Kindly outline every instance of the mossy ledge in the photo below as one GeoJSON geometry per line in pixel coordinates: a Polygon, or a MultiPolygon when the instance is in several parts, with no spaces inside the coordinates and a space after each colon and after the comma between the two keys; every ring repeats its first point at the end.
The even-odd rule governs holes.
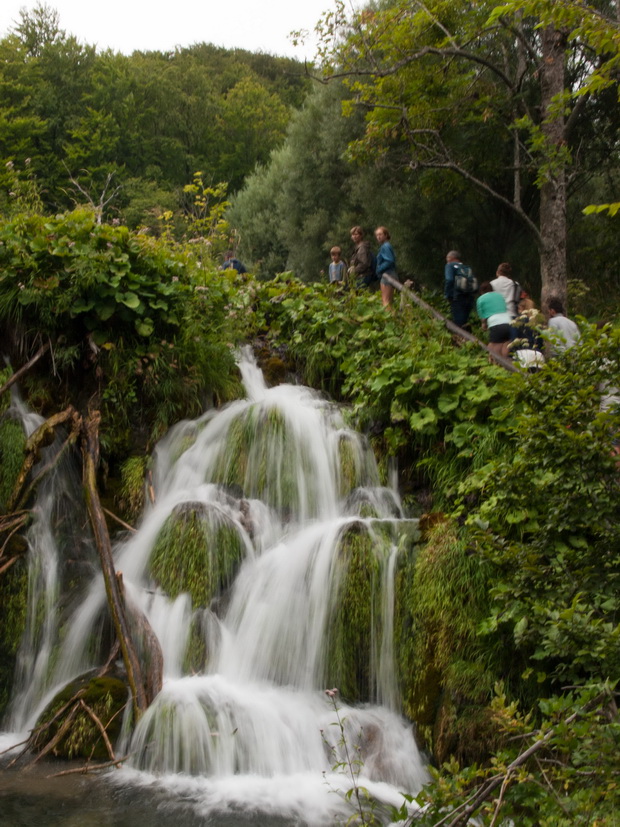
{"type": "Polygon", "coordinates": [[[190,594],[194,609],[208,607],[213,598],[223,593],[231,584],[238,567],[245,554],[245,546],[239,526],[219,507],[196,502],[190,502],[177,506],[165,522],[155,544],[150,562],[150,573],[155,582],[173,599],[182,593],[190,594]]]}

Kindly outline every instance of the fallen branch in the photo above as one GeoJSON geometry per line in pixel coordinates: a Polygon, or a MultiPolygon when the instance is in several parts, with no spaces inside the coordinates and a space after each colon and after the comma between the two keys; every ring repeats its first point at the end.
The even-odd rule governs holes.
{"type": "Polygon", "coordinates": [[[0,567],[0,574],[2,574],[10,568],[19,558],[19,556],[15,556],[11,558],[8,561],[0,567]]]}
{"type": "MultiPolygon", "coordinates": [[[[0,536],[7,535],[0,548],[0,558],[3,557],[11,540],[19,530],[23,528],[28,521],[30,515],[30,511],[23,511],[1,517],[0,518],[0,536]]],[[[12,560],[0,569],[0,574],[20,557],[21,553],[13,548],[11,552],[13,556],[12,560]]],[[[24,541],[24,553],[28,545],[24,541]]]]}
{"type": "Polygon", "coordinates": [[[0,751],[0,756],[4,755],[12,751],[17,747],[29,744],[30,740],[30,735],[29,738],[23,741],[11,745],[5,749],[0,751]]]}
{"type": "Polygon", "coordinates": [[[13,373],[9,379],[0,389],[0,396],[14,384],[37,363],[50,348],[50,342],[41,347],[33,357],[24,365],[20,369],[13,373]]]}
{"type": "Polygon", "coordinates": [[[6,508],[7,512],[14,512],[23,506],[34,489],[46,473],[53,468],[64,454],[69,445],[74,443],[77,437],[81,420],[75,408],[70,404],[67,409],[50,417],[35,430],[28,439],[25,446],[26,456],[6,508]],[[26,487],[29,476],[40,456],[40,451],[51,444],[56,436],[56,428],[69,420],[72,420],[72,430],[64,445],[54,458],[37,476],[37,478],[26,487]]]}
{"type": "Polygon", "coordinates": [[[123,757],[103,763],[93,765],[89,763],[83,766],[84,767],[74,768],[49,775],[45,778],[54,778],[76,774],[87,774],[90,772],[106,769],[112,766],[118,767],[127,760],[131,756],[127,755],[123,757]]]}
{"type": "MultiPolygon", "coordinates": [[[[433,827],[465,827],[474,814],[494,792],[498,787],[502,787],[502,797],[500,797],[500,803],[511,778],[516,775],[515,771],[546,746],[556,733],[558,727],[553,727],[508,765],[505,771],[488,779],[464,802],[439,821],[433,827]]],[[[603,691],[589,702],[566,718],[562,723],[562,727],[568,726],[583,714],[596,708],[610,697],[609,692],[603,691]]]]}
{"type": "Polygon", "coordinates": [[[127,600],[121,573],[116,574],[118,585],[127,610],[131,616],[132,625],[142,643],[142,648],[145,653],[146,667],[145,689],[149,705],[163,687],[163,669],[164,661],[160,643],[144,613],[133,603],[127,600]]]}
{"type": "Polygon", "coordinates": [[[92,708],[81,699],[80,699],[79,703],[95,724],[99,730],[105,743],[106,749],[111,760],[113,763],[116,759],[113,748],[107,734],[106,730],[101,721],[92,708]]]}
{"type": "Polygon", "coordinates": [[[138,530],[124,521],[108,509],[104,507],[102,507],[103,512],[111,518],[117,522],[123,527],[129,531],[134,532],[138,530]]]}
{"type": "Polygon", "coordinates": [[[96,470],[99,459],[99,441],[98,432],[101,413],[93,410],[83,424],[82,448],[83,458],[83,483],[87,507],[101,564],[109,609],[120,646],[131,692],[135,720],[137,721],[148,706],[148,702],[141,667],[128,624],[125,605],[118,583],[114,566],[111,543],[96,484],[96,470]]]}

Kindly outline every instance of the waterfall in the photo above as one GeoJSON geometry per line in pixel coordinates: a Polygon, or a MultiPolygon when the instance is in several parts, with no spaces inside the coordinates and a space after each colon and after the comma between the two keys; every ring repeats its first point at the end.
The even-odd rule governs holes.
{"type": "MultiPolygon", "coordinates": [[[[304,823],[325,824],[345,806],[344,795],[355,777],[378,799],[400,806],[400,792],[415,793],[428,778],[409,723],[400,716],[394,652],[395,581],[400,551],[411,544],[417,524],[404,518],[396,490],[381,486],[375,460],[365,438],[346,427],[339,408],[308,388],[286,384],[268,389],[249,351],[239,358],[247,398],[174,427],[156,448],[152,476],[156,502],[147,506],[137,532],[116,545],[114,558],[130,599],[145,613],[160,641],[164,656],[164,686],[123,748],[131,759],[117,778],[189,788],[205,810],[238,806],[287,815],[304,823]],[[336,710],[324,690],[336,684],[341,692],[336,721],[336,710]],[[346,765],[345,740],[356,759],[353,767],[346,765]]],[[[44,692],[97,665],[101,655],[96,645],[106,601],[101,576],[96,574],[56,644],[53,670],[32,698],[21,697],[20,724],[32,725],[49,695],[44,692]]],[[[55,544],[49,536],[36,542],[52,551],[55,544]]]]}
{"type": "MultiPolygon", "coordinates": [[[[74,503],[79,499],[77,474],[69,458],[61,459],[56,465],[53,460],[61,447],[61,442],[57,437],[53,443],[41,451],[41,458],[31,471],[35,477],[48,462],[54,466],[42,479],[33,510],[32,522],[25,536],[28,547],[28,597],[25,630],[17,658],[13,697],[9,710],[9,729],[19,732],[33,725],[33,711],[41,709],[49,695],[58,685],[50,667],[54,650],[58,643],[62,581],[67,575],[61,565],[61,559],[67,556],[67,548],[59,549],[59,543],[71,548],[73,558],[78,556],[74,547],[75,523],[79,523],[74,503]],[[57,526],[64,523],[64,529],[59,532],[57,526]]],[[[28,410],[22,401],[17,390],[13,386],[11,405],[7,414],[20,422],[27,437],[31,436],[44,421],[42,417],[28,410]]]]}

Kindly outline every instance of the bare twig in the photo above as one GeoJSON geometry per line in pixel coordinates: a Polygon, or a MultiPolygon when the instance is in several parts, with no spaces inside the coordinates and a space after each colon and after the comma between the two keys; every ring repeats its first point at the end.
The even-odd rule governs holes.
{"type": "Polygon", "coordinates": [[[110,510],[102,506],[102,509],[104,513],[117,522],[123,527],[129,531],[134,532],[138,530],[124,521],[110,510]]]}
{"type": "Polygon", "coordinates": [[[55,778],[75,774],[87,774],[91,772],[102,770],[114,766],[118,767],[127,760],[131,756],[127,755],[126,756],[103,763],[93,765],[89,763],[81,767],[63,771],[46,776],[48,778],[55,778]]]}
{"type": "Polygon", "coordinates": [[[0,568],[0,574],[4,573],[7,570],[19,559],[19,556],[15,556],[11,558],[5,563],[0,568]]]}
{"type": "Polygon", "coordinates": [[[50,349],[50,343],[46,343],[40,348],[30,360],[12,375],[0,389],[0,395],[6,391],[26,373],[50,349]]]}
{"type": "Polygon", "coordinates": [[[28,769],[33,766],[57,746],[68,731],[73,720],[77,714],[78,706],[77,703],[71,710],[54,736],[24,769],[28,769]]]}
{"type": "Polygon", "coordinates": [[[113,748],[107,734],[106,730],[101,721],[92,708],[81,699],[80,699],[79,703],[93,721],[99,730],[104,741],[110,759],[114,762],[116,759],[113,748]]]}

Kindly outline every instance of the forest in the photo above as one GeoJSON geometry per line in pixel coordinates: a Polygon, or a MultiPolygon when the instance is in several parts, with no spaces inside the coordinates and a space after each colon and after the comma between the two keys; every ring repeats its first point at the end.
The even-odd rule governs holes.
{"type": "MultiPolygon", "coordinates": [[[[317,24],[320,48],[313,67],[289,59],[198,44],[170,53],[101,54],[64,31],[53,8],[37,5],[0,43],[0,343],[5,362],[0,381],[0,714],[8,715],[25,633],[44,634],[28,627],[29,545],[39,493],[67,456],[81,480],[72,518],[57,516],[57,543],[67,544],[69,522],[88,528],[62,567],[58,615],[64,620],[89,568],[86,549],[97,550],[110,612],[97,647],[103,676],[130,693],[134,726],[147,714],[162,684],[160,654],[144,617],[133,614],[112,558],[115,541],[135,526],[153,494],[153,453],[177,424],[222,409],[243,396],[237,350],[250,344],[269,386],[303,382],[336,404],[372,449],[384,487],[396,469],[405,516],[420,521],[415,545],[403,544],[395,572],[393,656],[402,710],[430,764],[431,780],[388,816],[358,789],[352,763],[352,824],[491,825],[613,825],[617,822],[620,533],[617,440],[620,410],[601,406],[602,395],[620,388],[619,155],[620,6],[610,0],[520,0],[468,2],[384,0],[355,13],[339,2],[317,24]],[[516,276],[538,302],[557,294],[580,324],[581,343],[534,374],[506,371],[475,343],[461,341],[403,292],[386,313],[376,292],[326,284],[329,249],[338,243],[348,256],[350,226],[390,226],[401,279],[444,314],[443,265],[447,249],[459,248],[480,279],[490,277],[499,261],[512,261],[516,276]],[[42,422],[28,437],[16,417],[15,390],[42,422]],[[220,269],[226,249],[243,261],[249,273],[220,269]],[[62,446],[52,461],[44,451],[55,441],[62,446]]],[[[351,705],[372,702],[372,657],[364,653],[373,623],[376,563],[359,526],[341,554],[350,562],[324,677],[351,705]]],[[[214,564],[198,560],[195,511],[181,512],[164,529],[149,576],[172,597],[189,593],[194,609],[218,608],[242,551],[228,530],[217,528],[223,551],[214,564]]],[[[95,700],[82,685],[57,699],[27,743],[30,753],[91,760],[97,747],[109,759],[121,704],[112,690],[95,700]]],[[[235,465],[217,466],[230,498],[238,497],[249,455],[249,419],[233,433],[235,465]]],[[[208,646],[192,624],[191,670],[204,670],[208,646]]],[[[342,448],[351,491],[357,470],[342,448]]],[[[201,430],[184,435],[181,454],[201,430]]],[[[275,414],[263,427],[283,430],[275,414]]]]}

